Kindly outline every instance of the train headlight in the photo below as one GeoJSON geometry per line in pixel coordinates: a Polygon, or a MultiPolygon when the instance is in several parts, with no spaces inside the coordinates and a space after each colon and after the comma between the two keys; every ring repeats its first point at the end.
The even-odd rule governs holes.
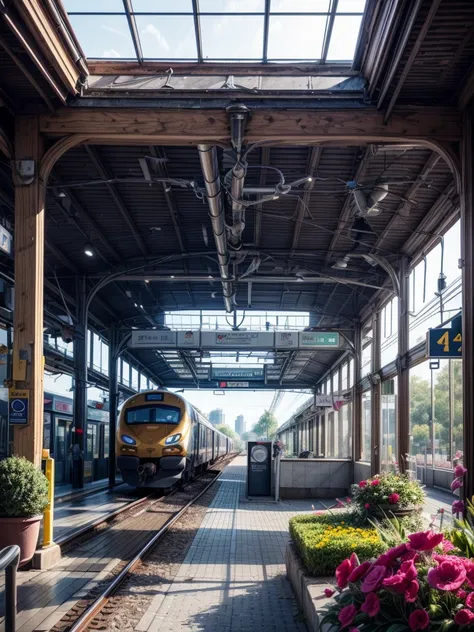
{"type": "Polygon", "coordinates": [[[136,443],[135,439],[134,439],[128,435],[124,435],[126,434],[122,435],[121,434],[121,438],[122,442],[128,445],[136,445],[136,443]]]}
{"type": "Polygon", "coordinates": [[[177,433],[166,438],[165,440],[165,444],[168,445],[178,443],[181,438],[182,435],[179,433],[177,433]]]}

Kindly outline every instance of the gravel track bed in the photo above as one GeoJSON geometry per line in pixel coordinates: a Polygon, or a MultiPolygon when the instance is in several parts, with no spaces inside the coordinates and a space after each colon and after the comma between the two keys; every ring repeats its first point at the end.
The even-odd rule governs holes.
{"type": "MultiPolygon", "coordinates": [[[[199,528],[209,506],[217,491],[217,486],[212,486],[170,529],[151,551],[143,562],[137,566],[89,626],[88,630],[133,630],[145,613],[157,590],[161,590],[171,583],[176,575],[199,528]]],[[[73,623],[82,613],[102,592],[108,584],[126,564],[128,560],[117,566],[109,576],[89,593],[86,598],[77,603],[51,631],[55,632],[67,632],[73,623]]],[[[167,499],[177,509],[185,504],[209,483],[209,478],[205,475],[191,483],[188,487],[167,499]]],[[[232,459],[214,465],[212,469],[222,471],[232,459]]],[[[135,514],[144,512],[142,507],[136,507],[135,514]]]]}

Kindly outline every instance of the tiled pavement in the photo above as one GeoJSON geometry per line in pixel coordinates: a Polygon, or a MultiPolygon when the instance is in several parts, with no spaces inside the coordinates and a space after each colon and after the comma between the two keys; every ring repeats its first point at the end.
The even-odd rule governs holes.
{"type": "Polygon", "coordinates": [[[193,632],[238,632],[303,631],[307,629],[300,619],[290,586],[285,576],[284,550],[288,537],[288,518],[297,513],[311,511],[311,505],[307,500],[281,503],[246,502],[243,497],[245,478],[245,457],[238,457],[225,471],[218,483],[219,488],[177,576],[166,592],[157,594],[136,629],[142,632],[175,632],[185,630],[193,632]]]}

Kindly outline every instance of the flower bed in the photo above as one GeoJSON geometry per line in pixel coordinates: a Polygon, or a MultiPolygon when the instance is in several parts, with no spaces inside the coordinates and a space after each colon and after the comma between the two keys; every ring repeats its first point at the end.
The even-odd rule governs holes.
{"type": "Polygon", "coordinates": [[[387,512],[407,509],[411,508],[416,509],[422,505],[424,500],[424,493],[422,488],[418,482],[410,479],[408,475],[390,472],[377,475],[361,482],[357,485],[354,485],[352,491],[354,502],[360,509],[370,514],[374,514],[378,512],[380,508],[387,512]]]}
{"type": "Polygon", "coordinates": [[[387,632],[414,632],[418,630],[434,630],[456,632],[471,628],[474,624],[474,560],[445,554],[453,550],[451,543],[445,541],[442,533],[427,531],[410,535],[407,542],[387,551],[374,560],[360,563],[356,555],[351,555],[336,570],[337,585],[340,591],[333,604],[329,606],[323,621],[341,630],[373,632],[380,630],[387,632]]]}
{"type": "Polygon", "coordinates": [[[347,522],[348,515],[337,516],[332,513],[315,516],[310,515],[293,517],[290,521],[290,533],[308,573],[315,576],[326,576],[332,574],[341,562],[352,553],[355,552],[361,560],[367,560],[381,554],[386,548],[377,534],[376,529],[357,527],[347,522]]]}

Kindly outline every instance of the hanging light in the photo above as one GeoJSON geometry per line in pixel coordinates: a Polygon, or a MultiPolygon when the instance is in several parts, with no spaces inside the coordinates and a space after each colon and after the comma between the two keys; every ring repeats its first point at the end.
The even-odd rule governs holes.
{"type": "Polygon", "coordinates": [[[89,243],[84,246],[84,254],[89,257],[93,257],[94,255],[94,250],[91,244],[89,243]]]}

